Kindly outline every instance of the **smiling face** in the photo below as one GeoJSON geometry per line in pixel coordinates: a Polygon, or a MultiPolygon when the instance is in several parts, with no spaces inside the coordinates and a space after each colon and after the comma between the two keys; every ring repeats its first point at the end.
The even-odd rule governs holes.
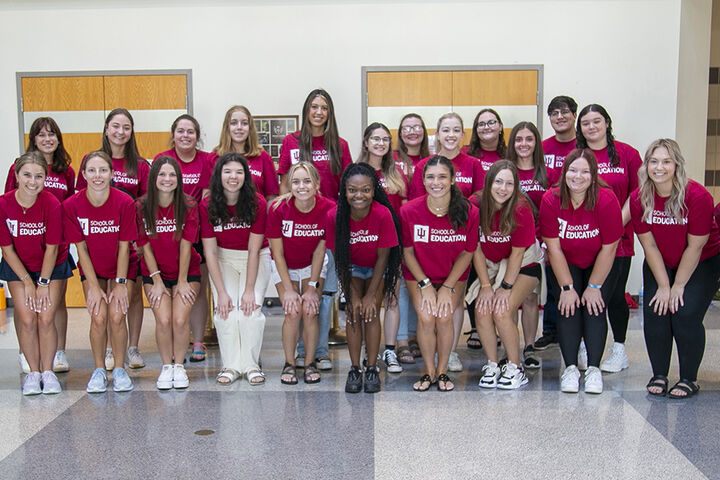
{"type": "Polygon", "coordinates": [[[346,182],[346,198],[351,208],[351,211],[360,212],[370,211],[369,210],[373,200],[374,190],[373,180],[368,176],[360,174],[356,174],[349,177],[346,182]]]}
{"type": "Polygon", "coordinates": [[[173,133],[173,141],[177,150],[188,151],[196,149],[198,139],[197,136],[197,132],[192,121],[183,118],[182,120],[178,121],[175,129],[173,133]]]}
{"type": "Polygon", "coordinates": [[[526,128],[523,128],[517,132],[515,139],[514,146],[516,152],[519,158],[523,160],[532,159],[533,154],[536,146],[536,140],[533,132],[526,128]]]}
{"type": "Polygon", "coordinates": [[[309,106],[307,117],[311,127],[319,129],[324,127],[328,119],[329,111],[328,103],[323,97],[318,95],[319,96],[314,97],[309,106]]]}
{"type": "Polygon", "coordinates": [[[498,172],[491,186],[491,196],[498,206],[501,206],[511,198],[515,188],[513,173],[508,169],[503,169],[498,172]]]}
{"type": "Polygon", "coordinates": [[[302,201],[306,201],[312,198],[316,195],[318,187],[313,181],[313,180],[309,173],[303,168],[297,168],[293,174],[290,183],[290,189],[293,197],[297,200],[302,201]]]}
{"type": "Polygon", "coordinates": [[[556,134],[563,134],[569,132],[573,129],[576,119],[576,115],[565,105],[562,106],[552,111],[549,116],[551,125],[556,134]]]}
{"type": "Polygon", "coordinates": [[[424,138],[424,134],[422,126],[422,121],[416,117],[409,117],[402,121],[400,128],[399,133],[406,146],[410,148],[420,146],[424,138]]]}
{"type": "Polygon", "coordinates": [[[122,114],[117,114],[112,117],[107,124],[105,130],[105,134],[110,144],[117,147],[124,147],[130,139],[133,129],[132,124],[126,116],[122,114]]]}
{"type": "Polygon", "coordinates": [[[224,191],[228,193],[234,193],[239,192],[243,185],[245,180],[245,173],[243,165],[239,162],[229,162],[222,166],[221,177],[221,181],[224,191]]]}
{"type": "Polygon", "coordinates": [[[454,182],[454,178],[452,178],[450,170],[446,166],[437,164],[427,167],[424,174],[423,181],[426,191],[432,198],[440,198],[450,194],[450,189],[454,182]]]}
{"type": "Polygon", "coordinates": [[[458,118],[450,117],[443,120],[436,133],[436,140],[444,152],[453,152],[459,149],[464,133],[461,122],[458,118]]]}
{"type": "Polygon", "coordinates": [[[249,130],[250,129],[248,116],[241,110],[235,110],[231,115],[228,127],[231,139],[234,144],[243,145],[248,138],[249,130]]]}
{"type": "Polygon", "coordinates": [[[391,136],[384,128],[377,128],[372,130],[364,143],[370,155],[381,158],[389,151],[391,144],[391,136]]]}
{"type": "Polygon", "coordinates": [[[476,131],[481,142],[490,144],[498,141],[500,133],[503,127],[502,123],[498,119],[492,112],[483,112],[478,118],[476,131]]]}
{"type": "Polygon", "coordinates": [[[672,183],[675,175],[676,167],[675,162],[665,147],[660,146],[654,149],[647,163],[647,171],[648,177],[652,180],[656,187],[656,189],[660,189],[668,191],[672,190],[672,183]]]}
{"type": "Polygon", "coordinates": [[[55,132],[51,131],[47,125],[45,125],[40,130],[34,139],[35,147],[44,155],[52,155],[59,145],[59,141],[55,132]]]}
{"type": "Polygon", "coordinates": [[[592,182],[592,173],[588,161],[583,157],[579,157],[569,165],[566,175],[565,181],[571,193],[578,195],[585,195],[592,182]]]}
{"type": "Polygon", "coordinates": [[[587,142],[596,143],[606,141],[606,134],[608,126],[608,123],[601,113],[593,111],[590,111],[583,116],[580,121],[581,132],[587,142]]]}
{"type": "Polygon", "coordinates": [[[18,190],[22,192],[25,195],[31,197],[36,197],[42,190],[44,186],[44,181],[46,176],[45,171],[42,166],[35,163],[25,163],[16,174],[18,185],[18,190]]]}
{"type": "Polygon", "coordinates": [[[112,180],[113,172],[112,168],[105,159],[97,156],[86,159],[83,174],[87,183],[87,188],[96,192],[102,192],[109,189],[112,180]]]}
{"type": "Polygon", "coordinates": [[[178,178],[175,170],[171,164],[167,163],[162,165],[158,173],[156,184],[158,191],[165,193],[172,194],[178,186],[178,178]]]}

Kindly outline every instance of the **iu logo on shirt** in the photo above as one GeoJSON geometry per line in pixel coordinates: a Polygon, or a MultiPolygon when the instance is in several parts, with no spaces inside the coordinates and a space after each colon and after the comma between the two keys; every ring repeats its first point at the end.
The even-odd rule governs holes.
{"type": "Polygon", "coordinates": [[[6,219],[6,223],[9,231],[10,233],[13,237],[17,237],[18,235],[18,220],[6,219]]]}
{"type": "Polygon", "coordinates": [[[291,164],[297,164],[299,161],[300,156],[299,155],[299,149],[292,149],[291,148],[290,153],[291,164]]]}
{"type": "Polygon", "coordinates": [[[565,220],[558,218],[559,226],[559,238],[565,238],[568,222],[565,220]]]}
{"type": "Polygon", "coordinates": [[[283,236],[288,237],[292,237],[293,233],[293,228],[294,222],[291,220],[283,220],[282,223],[282,230],[283,236]]]}
{"type": "Polygon", "coordinates": [[[80,224],[82,231],[83,235],[88,236],[89,234],[89,220],[86,218],[81,218],[77,217],[78,223],[80,224]]]}
{"type": "Polygon", "coordinates": [[[414,242],[420,242],[429,243],[429,226],[419,225],[415,224],[414,227],[414,242]]]}

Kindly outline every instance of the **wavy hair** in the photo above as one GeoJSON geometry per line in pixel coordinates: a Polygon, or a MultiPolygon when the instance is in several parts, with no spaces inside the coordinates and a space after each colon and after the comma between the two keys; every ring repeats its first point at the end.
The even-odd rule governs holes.
{"type": "Polygon", "coordinates": [[[25,152],[39,151],[35,143],[35,139],[42,129],[44,127],[56,135],[58,141],[58,145],[56,149],[53,153],[52,163],[50,166],[53,172],[58,173],[66,172],[71,163],[71,158],[65,149],[61,132],[58,125],[52,117],[37,117],[32,124],[28,136],[28,144],[25,152]]]}
{"type": "Polygon", "coordinates": [[[395,163],[392,152],[392,137],[388,128],[383,124],[378,122],[374,122],[367,127],[364,132],[361,150],[357,163],[369,163],[369,158],[370,154],[368,149],[367,144],[373,131],[377,129],[381,129],[385,131],[390,139],[390,144],[386,153],[381,159],[380,169],[387,186],[387,193],[394,194],[406,195],[406,184],[395,163]]]}
{"type": "MultiPolygon", "coordinates": [[[[470,206],[468,201],[463,195],[459,187],[453,182],[450,189],[450,200],[448,208],[448,216],[454,229],[458,230],[466,225],[469,218],[469,212],[470,206]]],[[[439,165],[444,167],[448,170],[451,179],[455,179],[455,172],[454,167],[451,161],[445,157],[440,155],[435,155],[428,160],[425,165],[423,171],[423,180],[429,167],[439,165]]]]}
{"type": "Polygon", "coordinates": [[[480,227],[483,234],[488,235],[492,234],[492,224],[496,212],[500,211],[499,227],[502,235],[510,235],[516,228],[515,210],[517,207],[520,196],[519,182],[517,169],[514,163],[506,159],[502,159],[493,163],[486,175],[480,205],[480,227]],[[514,184],[514,188],[512,194],[509,199],[500,206],[496,205],[491,193],[492,186],[498,174],[504,170],[508,170],[512,173],[514,184]]]}
{"type": "Polygon", "coordinates": [[[520,130],[527,129],[533,134],[535,141],[535,146],[532,157],[533,169],[533,179],[545,189],[549,186],[548,182],[546,165],[544,159],[544,154],[542,146],[542,139],[536,126],[531,122],[525,122],[523,121],[514,126],[509,137],[507,152],[507,159],[511,161],[518,168],[519,157],[515,148],[515,144],[516,138],[520,130]]]}
{"type": "Polygon", "coordinates": [[[495,116],[500,125],[500,129],[496,151],[500,158],[505,158],[507,150],[507,147],[504,140],[504,132],[503,123],[498,113],[493,108],[484,108],[479,111],[473,122],[470,144],[469,143],[468,154],[477,158],[483,158],[484,156],[479,136],[477,132],[477,125],[479,121],[479,117],[484,113],[489,112],[495,116]]]}
{"type": "Polygon", "coordinates": [[[687,207],[685,203],[685,194],[688,180],[685,168],[685,160],[676,141],[671,139],[663,138],[654,141],[650,144],[645,153],[642,165],[638,172],[639,188],[639,197],[643,211],[642,220],[646,222],[651,218],[654,207],[654,198],[656,191],[654,182],[650,179],[647,170],[648,164],[656,149],[661,147],[666,148],[675,165],[675,172],[672,181],[672,190],[670,196],[665,202],[665,212],[679,223],[687,213],[687,207]]]}
{"type": "Polygon", "coordinates": [[[131,127],[130,137],[124,148],[123,156],[125,161],[125,169],[128,176],[136,178],[138,169],[138,161],[145,161],[140,155],[137,146],[134,129],[134,120],[129,111],[123,108],[116,108],[110,112],[106,118],[102,139],[102,147],[100,149],[112,157],[112,149],[107,136],[107,128],[114,117],[118,115],[124,115],[130,121],[131,127]]]}
{"type": "Polygon", "coordinates": [[[420,145],[420,158],[426,158],[430,156],[427,130],[424,121],[420,115],[415,113],[409,113],[402,117],[398,130],[397,154],[399,159],[405,164],[407,172],[412,173],[413,164],[408,155],[408,148],[402,137],[402,125],[405,120],[411,118],[416,118],[420,120],[423,133],[423,139],[420,145]]]}
{"type": "Polygon", "coordinates": [[[215,226],[227,224],[236,220],[251,226],[256,220],[258,204],[256,192],[247,161],[242,155],[233,152],[225,154],[218,158],[212,173],[210,181],[210,196],[208,202],[208,211],[210,223],[215,226]],[[225,165],[232,162],[241,163],[244,173],[244,180],[236,203],[234,207],[234,216],[231,217],[222,183],[222,171],[225,165]]]}
{"type": "Polygon", "coordinates": [[[337,275],[346,300],[351,303],[350,294],[351,274],[350,239],[351,208],[347,199],[346,192],[348,179],[355,175],[361,175],[371,179],[374,189],[374,196],[373,200],[388,208],[391,214],[400,245],[390,248],[388,262],[383,276],[384,278],[383,294],[388,299],[395,296],[395,286],[401,275],[402,253],[402,239],[400,222],[391,205],[375,171],[371,166],[365,163],[354,163],[347,167],[341,178],[339,189],[340,193],[337,206],[335,233],[335,263],[337,275]]]}
{"type": "Polygon", "coordinates": [[[302,107],[302,116],[299,143],[299,161],[305,161],[312,162],[312,144],[313,138],[311,125],[309,120],[312,101],[317,97],[321,97],[327,103],[328,109],[328,113],[323,135],[325,148],[328,153],[331,170],[334,175],[338,175],[342,173],[342,152],[340,147],[339,136],[335,115],[334,105],[328,92],[322,89],[315,89],[309,93],[302,107]]]}
{"type": "Polygon", "coordinates": [[[248,135],[243,147],[243,151],[238,153],[247,157],[255,157],[261,154],[263,150],[259,143],[257,130],[254,123],[254,120],[249,110],[244,105],[236,105],[229,108],[225,115],[222,126],[218,145],[212,150],[219,156],[229,153],[234,152],[232,140],[230,133],[230,124],[233,113],[240,111],[246,115],[248,119],[248,135]]]}
{"type": "Polygon", "coordinates": [[[157,235],[156,226],[159,204],[159,192],[157,188],[157,178],[162,166],[168,164],[174,169],[178,183],[173,194],[173,198],[175,221],[175,227],[174,240],[179,241],[182,236],[183,227],[188,207],[196,204],[195,199],[189,196],[184,194],[182,184],[182,174],[179,166],[176,160],[169,156],[161,156],[153,161],[149,172],[147,193],[140,199],[144,223],[149,236],[154,237],[157,235]]]}
{"type": "Polygon", "coordinates": [[[606,132],[606,138],[609,158],[612,166],[617,166],[619,162],[619,158],[617,154],[612,131],[612,120],[605,108],[598,104],[591,104],[584,107],[577,116],[576,137],[576,148],[581,149],[589,148],[586,140],[582,132],[581,123],[584,116],[591,112],[596,112],[603,116],[607,123],[606,132]]]}

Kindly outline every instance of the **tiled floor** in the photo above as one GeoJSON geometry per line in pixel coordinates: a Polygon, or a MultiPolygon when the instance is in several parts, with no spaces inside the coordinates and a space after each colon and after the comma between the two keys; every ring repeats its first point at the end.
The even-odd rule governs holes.
{"type": "MultiPolygon", "coordinates": [[[[71,309],[68,351],[72,371],[59,376],[65,392],[56,396],[21,397],[21,377],[17,364],[17,341],[11,324],[0,342],[0,408],[0,478],[170,478],[337,479],[602,478],[720,478],[720,450],[717,445],[720,414],[720,308],[713,306],[707,316],[708,344],[700,375],[701,393],[687,402],[647,396],[644,386],[651,375],[637,312],[632,315],[627,344],[631,367],[620,374],[604,374],[605,392],[598,396],[559,393],[559,351],[556,347],[540,353],[542,369],[529,373],[530,383],[518,391],[481,391],[476,385],[485,358],[481,351],[458,349],[466,371],[456,376],[456,392],[411,392],[411,385],[421,373],[419,362],[399,374],[382,373],[383,391],[378,394],[345,394],[343,388],[349,362],[344,346],[330,351],[336,367],[316,385],[281,386],[278,377],[283,361],[280,339],[281,318],[277,309],[269,312],[262,360],[268,378],[265,386],[250,387],[244,379],[227,388],[214,383],[220,362],[218,349],[211,349],[208,361],[187,366],[191,381],[189,390],[158,392],[154,387],[161,363],[155,348],[153,315],[147,310],[140,346],[148,366],[129,372],[135,383],[134,392],[88,395],[83,391],[92,369],[86,311],[71,309]]],[[[674,363],[670,381],[675,381],[677,368],[674,363]]]]}

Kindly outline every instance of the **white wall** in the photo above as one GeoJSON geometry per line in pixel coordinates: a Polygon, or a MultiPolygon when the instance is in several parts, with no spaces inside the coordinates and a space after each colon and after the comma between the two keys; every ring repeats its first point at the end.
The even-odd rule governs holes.
{"type": "MultiPolygon", "coordinates": [[[[529,0],[434,2],[281,1],[269,2],[246,1],[237,6],[220,0],[209,5],[194,1],[154,2],[145,7],[139,2],[103,2],[99,9],[95,2],[76,0],[57,8],[50,2],[37,2],[29,9],[20,2],[0,2],[0,124],[0,171],[6,171],[18,150],[17,106],[15,76],[16,71],[117,70],[192,68],[193,76],[194,111],[204,130],[205,147],[214,147],[224,112],[230,104],[243,103],[255,114],[298,114],[306,93],[319,85],[333,94],[341,135],[349,141],[353,155],[358,152],[361,129],[361,66],[544,64],[544,105],[557,94],[570,94],[581,104],[601,103],[612,113],[615,137],[642,150],[656,136],[676,136],[681,6],[690,0],[560,1],[529,0]]],[[[710,0],[696,0],[690,20],[710,17],[710,0]]],[[[707,68],[692,64],[707,86],[707,68]]],[[[549,122],[545,121],[544,134],[551,132],[549,122]]],[[[709,21],[699,27],[710,30],[709,21]]],[[[704,151],[698,162],[704,166],[704,151]]]]}

